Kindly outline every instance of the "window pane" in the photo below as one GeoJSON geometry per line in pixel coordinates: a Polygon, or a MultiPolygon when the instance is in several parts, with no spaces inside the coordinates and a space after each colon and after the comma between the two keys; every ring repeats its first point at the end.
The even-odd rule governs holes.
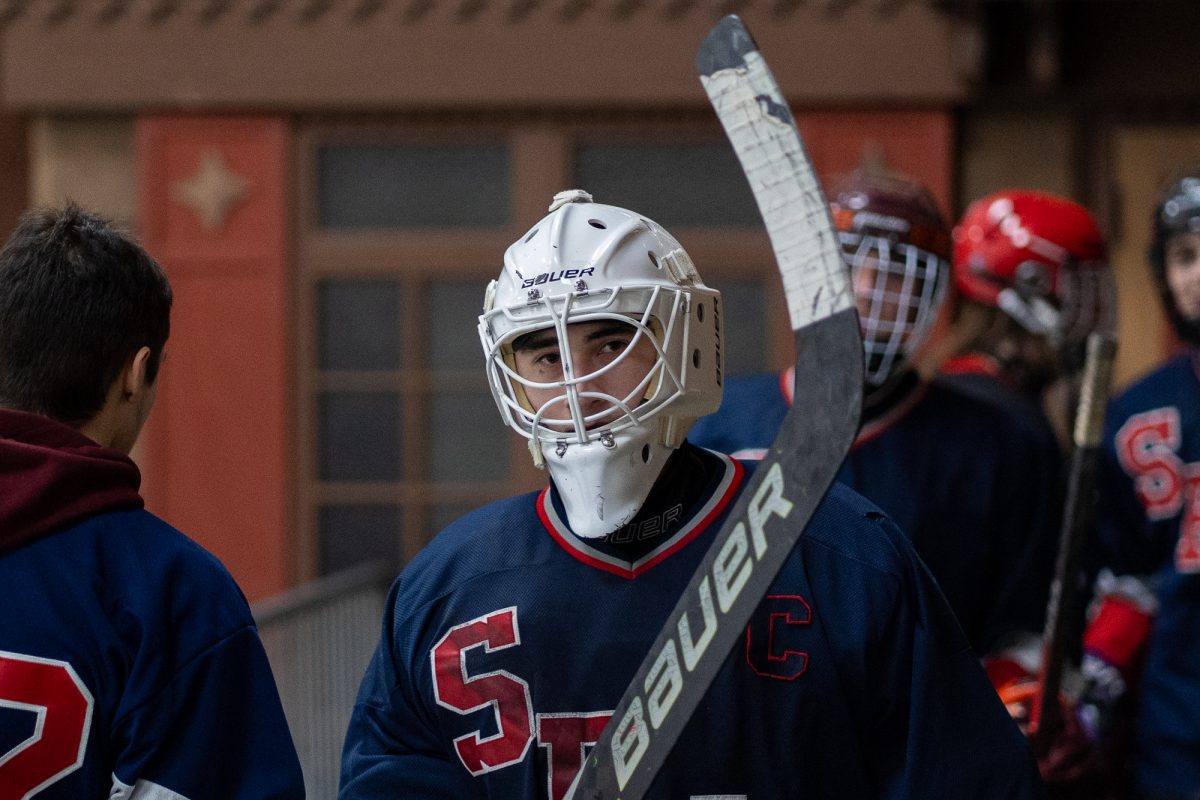
{"type": "Polygon", "coordinates": [[[498,481],[508,478],[510,431],[502,422],[490,392],[441,392],[430,395],[427,462],[430,478],[435,481],[455,482],[466,481],[498,481]]]}
{"type": "Polygon", "coordinates": [[[495,141],[478,141],[452,144],[336,144],[320,147],[317,154],[317,195],[319,227],[334,229],[400,229],[454,227],[495,227],[507,224],[509,217],[508,195],[509,155],[506,143],[495,141]]]}
{"type": "Polygon", "coordinates": [[[431,539],[449,525],[478,506],[453,504],[451,505],[440,505],[430,507],[427,512],[428,525],[427,538],[431,539]]]}
{"type": "Polygon", "coordinates": [[[367,561],[382,559],[394,565],[399,565],[401,524],[400,509],[394,506],[331,506],[321,508],[319,514],[320,570],[322,575],[330,574],[367,561]]]}
{"type": "Polygon", "coordinates": [[[674,226],[761,227],[761,221],[747,181],[731,147],[725,141],[660,143],[640,142],[584,144],[576,150],[575,185],[590,192],[597,202],[625,207],[650,217],[670,230],[674,226]]]}
{"type": "Polygon", "coordinates": [[[765,288],[762,281],[723,281],[714,281],[715,287],[719,289],[723,299],[725,374],[729,375],[759,372],[767,369],[767,356],[763,342],[768,341],[765,288]]]}
{"type": "Polygon", "coordinates": [[[380,280],[326,280],[318,285],[317,308],[319,365],[321,369],[340,370],[392,370],[401,367],[400,327],[401,287],[397,282],[380,280]]]}
{"type": "Polygon", "coordinates": [[[392,393],[326,393],[321,396],[319,404],[319,449],[320,479],[328,481],[382,481],[399,480],[401,471],[400,435],[401,405],[399,395],[392,393]]]}
{"type": "Polygon", "coordinates": [[[478,330],[478,317],[482,311],[486,281],[473,281],[458,283],[442,283],[430,285],[426,295],[428,316],[426,353],[427,365],[431,370],[454,369],[476,370],[482,380],[484,363],[478,330]]]}

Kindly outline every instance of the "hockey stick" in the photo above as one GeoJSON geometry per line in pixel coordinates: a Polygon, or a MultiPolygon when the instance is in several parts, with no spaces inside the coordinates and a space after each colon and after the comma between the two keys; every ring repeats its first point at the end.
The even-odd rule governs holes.
{"type": "Polygon", "coordinates": [[[1102,439],[1104,415],[1110,384],[1116,341],[1112,333],[1093,333],[1088,338],[1086,359],[1073,433],[1073,448],[1055,572],[1047,606],[1039,680],[1040,692],[1030,713],[1031,724],[1035,719],[1034,743],[1041,748],[1049,747],[1063,724],[1062,711],[1057,699],[1061,686],[1066,644],[1078,634],[1067,623],[1075,617],[1080,587],[1078,574],[1083,540],[1090,522],[1094,505],[1093,484],[1096,461],[1102,439]]]}
{"type": "Polygon", "coordinates": [[[785,101],[748,31],[736,16],[727,16],[715,25],[699,48],[696,63],[700,78],[742,164],[768,231],[783,281],[796,344],[795,400],[769,453],[759,465],[665,623],[576,779],[572,796],[577,800],[642,798],[835,477],[858,429],[863,376],[861,339],[848,270],[841,256],[827,205],[785,101]]]}

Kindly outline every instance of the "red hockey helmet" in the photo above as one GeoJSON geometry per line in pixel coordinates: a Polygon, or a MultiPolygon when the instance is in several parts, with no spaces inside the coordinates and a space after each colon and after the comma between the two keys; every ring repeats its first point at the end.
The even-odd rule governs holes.
{"type": "Polygon", "coordinates": [[[953,232],[954,244],[953,267],[956,287],[964,297],[1002,309],[1031,332],[1057,343],[1081,342],[1092,330],[1113,324],[1113,299],[1104,238],[1091,214],[1079,204],[1057,195],[1035,191],[1005,190],[981,198],[970,205],[953,232]]]}

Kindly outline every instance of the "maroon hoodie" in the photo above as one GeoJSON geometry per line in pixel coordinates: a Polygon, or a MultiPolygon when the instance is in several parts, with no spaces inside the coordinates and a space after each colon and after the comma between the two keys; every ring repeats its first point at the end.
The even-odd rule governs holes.
{"type": "Polygon", "coordinates": [[[107,511],[142,508],[144,502],[139,494],[140,472],[132,460],[118,451],[103,447],[69,426],[39,415],[0,408],[0,552],[107,511]]]}

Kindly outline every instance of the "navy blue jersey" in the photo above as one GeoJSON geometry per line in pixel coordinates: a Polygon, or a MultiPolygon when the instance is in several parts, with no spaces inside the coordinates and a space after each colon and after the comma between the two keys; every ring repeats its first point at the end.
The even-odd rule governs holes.
{"type": "Polygon", "coordinates": [[[1193,358],[1181,355],[1113,398],[1108,409],[1104,448],[1098,470],[1099,505],[1097,523],[1102,560],[1117,573],[1149,576],[1160,606],[1151,631],[1141,685],[1136,764],[1137,780],[1144,790],[1192,797],[1200,793],[1200,388],[1193,358]]]}
{"type": "MultiPolygon", "coordinates": [[[[1054,453],[1060,449],[1059,441],[1045,412],[1036,398],[1017,389],[995,374],[984,371],[961,370],[951,373],[944,373],[938,378],[940,382],[964,394],[968,394],[1009,411],[1019,425],[1027,431],[1029,437],[1043,452],[1054,453]]],[[[1048,469],[1061,465],[1050,463],[1041,468],[1048,469]]]]}
{"type": "MultiPolygon", "coordinates": [[[[687,509],[669,539],[630,563],[575,536],[566,526],[552,490],[493,503],[464,517],[441,533],[402,573],[391,589],[378,648],[362,684],[343,753],[341,800],[399,798],[562,798],[741,488],[741,470],[734,462],[699,450],[719,476],[687,509]]],[[[934,583],[902,535],[877,509],[846,488],[835,487],[821,505],[651,788],[650,797],[848,798],[1037,797],[1039,779],[1023,738],[1003,709],[934,583]]]]}
{"type": "Polygon", "coordinates": [[[93,800],[150,797],[166,800],[304,798],[302,775],[272,676],[245,600],[220,562],[145,510],[106,512],[0,553],[0,583],[4,606],[0,618],[0,797],[45,800],[93,800]]]}
{"type": "Polygon", "coordinates": [[[697,420],[688,432],[688,440],[699,446],[745,459],[761,459],[774,440],[791,404],[791,380],[794,370],[790,369],[782,373],[762,373],[727,377],[724,385],[722,404],[717,412],[697,420]]]}
{"type": "MultiPolygon", "coordinates": [[[[1038,430],[1001,403],[938,381],[919,385],[891,409],[864,426],[837,479],[860,492],[883,509],[909,537],[939,583],[978,654],[985,655],[1011,633],[1041,633],[1057,547],[1060,453],[1049,426],[1038,430]]],[[[696,422],[687,439],[702,446],[751,456],[771,445],[789,403],[775,374],[729,378],[725,385],[726,399],[718,412],[696,422]]]]}

